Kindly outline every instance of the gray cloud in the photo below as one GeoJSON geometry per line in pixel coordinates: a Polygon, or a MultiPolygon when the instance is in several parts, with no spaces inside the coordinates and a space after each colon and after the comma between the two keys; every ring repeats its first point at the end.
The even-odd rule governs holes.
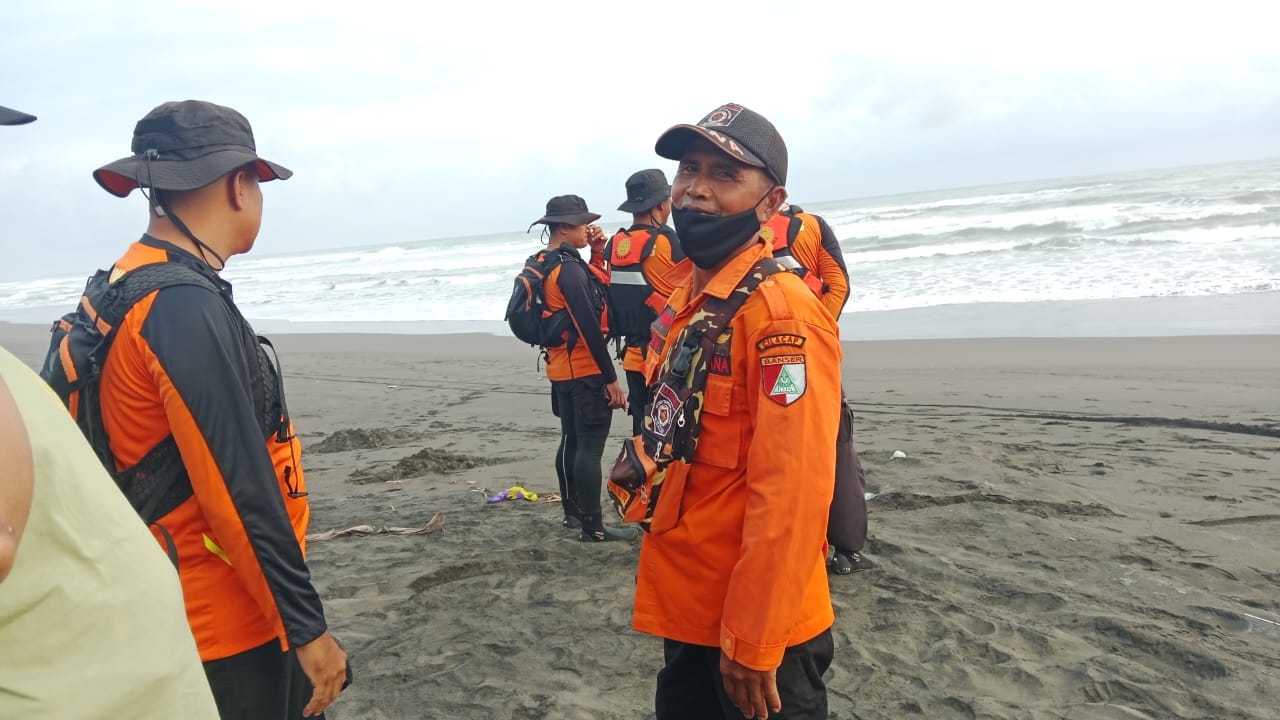
{"type": "Polygon", "coordinates": [[[230,5],[209,0],[180,6],[145,3],[11,3],[0,12],[5,83],[0,103],[39,114],[37,124],[0,131],[0,209],[8,258],[0,278],[49,276],[52,258],[74,275],[107,263],[143,227],[144,201],[109,198],[89,178],[92,168],[127,153],[133,123],[159,101],[196,97],[237,107],[253,121],[261,151],[298,171],[292,180],[267,186],[267,209],[258,252],[280,252],[524,229],[550,195],[573,191],[607,214],[621,199],[622,180],[636,168],[673,165],[654,156],[651,143],[668,124],[693,120],[724,100],[738,101],[765,113],[782,129],[791,150],[791,196],[799,202],[1128,169],[1280,155],[1280,58],[1263,23],[1241,23],[1235,16],[1248,5],[1227,2],[1206,17],[1186,17],[1155,3],[1000,4],[907,4],[886,8],[849,7],[854,20],[840,23],[827,2],[745,0],[731,13],[662,0],[641,17],[585,0],[534,6],[484,2],[435,7],[368,0],[358,6],[322,0],[230,5]],[[775,31],[788,17],[798,20],[789,32],[775,31]]]}

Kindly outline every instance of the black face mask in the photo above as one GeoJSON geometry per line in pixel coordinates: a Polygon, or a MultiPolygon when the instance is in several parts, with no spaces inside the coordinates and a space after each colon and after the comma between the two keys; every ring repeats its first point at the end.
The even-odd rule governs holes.
{"type": "Polygon", "coordinates": [[[760,231],[762,225],[756,213],[760,200],[754,206],[736,214],[721,216],[711,215],[687,209],[673,208],[672,219],[683,250],[697,267],[708,270],[716,267],[760,231]]]}

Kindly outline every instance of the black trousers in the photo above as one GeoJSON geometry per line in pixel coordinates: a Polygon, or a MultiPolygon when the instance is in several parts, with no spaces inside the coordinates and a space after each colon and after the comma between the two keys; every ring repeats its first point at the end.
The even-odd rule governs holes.
{"type": "Polygon", "coordinates": [[[628,412],[632,420],[632,435],[640,435],[644,427],[644,419],[649,401],[649,390],[643,373],[634,371],[626,371],[628,390],[628,412]]]}
{"type": "Polygon", "coordinates": [[[865,497],[865,476],[857,454],[853,439],[853,411],[842,395],[841,412],[836,451],[836,475],[832,503],[830,507],[827,538],[830,545],[847,554],[862,551],[868,532],[868,515],[865,497]]]}
{"type": "Polygon", "coordinates": [[[303,710],[311,697],[313,686],[303,671],[294,652],[281,652],[279,643],[274,640],[266,644],[227,658],[205,662],[203,666],[212,690],[221,720],[303,720],[303,710]]]}
{"type": "Polygon", "coordinates": [[[603,376],[597,375],[573,380],[552,382],[552,409],[561,422],[562,434],[555,461],[565,516],[579,517],[601,513],[602,459],[612,420],[612,410],[609,406],[603,376]]]}
{"type": "MultiPolygon", "coordinates": [[[[664,641],[665,666],[657,673],[656,720],[742,720],[743,716],[726,694],[719,668],[720,648],[682,643],[668,639],[664,641]]],[[[769,720],[825,720],[828,710],[826,689],[822,677],[832,662],[834,650],[832,634],[828,629],[809,641],[787,648],[776,676],[776,683],[782,705],[782,712],[769,714],[769,720]]]]}

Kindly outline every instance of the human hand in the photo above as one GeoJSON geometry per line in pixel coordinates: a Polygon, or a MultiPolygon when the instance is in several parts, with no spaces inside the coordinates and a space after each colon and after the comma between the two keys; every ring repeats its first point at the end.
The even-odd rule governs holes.
{"type": "Polygon", "coordinates": [[[312,717],[320,714],[339,696],[346,678],[347,656],[328,631],[308,644],[297,647],[297,656],[302,669],[313,685],[312,697],[303,711],[304,717],[312,717]]]}
{"type": "Polygon", "coordinates": [[[782,707],[776,684],[776,669],[765,671],[754,670],[728,658],[722,651],[720,658],[720,669],[727,695],[745,717],[766,720],[770,712],[780,712],[782,707]]]}
{"type": "Polygon", "coordinates": [[[610,408],[627,410],[627,403],[625,394],[622,389],[619,382],[615,380],[604,388],[607,396],[610,408]]]}
{"type": "Polygon", "coordinates": [[[606,243],[607,239],[603,231],[598,225],[590,224],[587,229],[588,244],[594,250],[601,250],[606,243]]]}

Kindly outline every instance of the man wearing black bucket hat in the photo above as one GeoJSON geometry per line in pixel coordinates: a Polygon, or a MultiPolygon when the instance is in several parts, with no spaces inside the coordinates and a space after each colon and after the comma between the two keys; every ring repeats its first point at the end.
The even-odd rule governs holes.
{"type": "MultiPolygon", "coordinates": [[[[182,593],[176,573],[116,486],[70,416],[40,377],[7,351],[0,349],[0,649],[0,718],[60,718],[127,717],[142,720],[166,720],[177,717],[216,720],[218,714],[185,617],[182,593]]],[[[0,106],[0,125],[23,125],[36,117],[0,106]]]]}
{"type": "Polygon", "coordinates": [[[633,420],[633,436],[642,433],[644,412],[648,402],[648,389],[644,374],[644,359],[650,336],[650,325],[665,306],[674,286],[666,276],[684,256],[675,231],[666,224],[671,212],[671,187],[661,169],[646,169],[632,174],[625,183],[627,198],[617,209],[632,214],[633,225],[614,234],[606,248],[610,271],[610,333],[616,337],[625,337],[626,349],[622,358],[628,386],[628,408],[633,420]]]}
{"type": "Polygon", "coordinates": [[[567,528],[580,527],[579,539],[584,542],[599,542],[634,538],[634,531],[604,526],[601,502],[602,476],[601,462],[614,408],[625,408],[625,397],[609,354],[603,327],[605,305],[603,283],[593,274],[597,271],[582,261],[579,249],[602,244],[603,232],[593,224],[601,216],[589,210],[584,200],[575,194],[550,198],[544,215],[530,225],[545,224],[549,247],[529,259],[549,267],[542,289],[546,310],[551,316],[565,318],[563,331],[546,346],[547,375],[552,385],[552,411],[560,420],[562,433],[555,460],[567,528]]]}
{"type": "Polygon", "coordinates": [[[692,265],[688,283],[676,289],[655,325],[647,369],[655,397],[646,426],[667,461],[660,486],[654,481],[649,529],[639,554],[633,628],[664,638],[665,665],[657,676],[657,720],[723,718],[827,718],[827,698],[822,676],[831,662],[833,613],[824,564],[825,530],[832,494],[839,409],[841,351],[836,323],[798,276],[782,270],[760,230],[786,199],[787,151],[781,135],[766,118],[740,105],[725,103],[697,122],[670,127],[656,142],[656,153],[679,163],[673,183],[673,220],[692,265]],[[727,316],[725,324],[713,325],[706,318],[727,316]]]}
{"type": "Polygon", "coordinates": [[[165,272],[185,278],[181,283],[160,284],[132,304],[118,324],[102,370],[96,409],[119,477],[158,479],[167,489],[148,520],[176,558],[190,625],[221,715],[225,718],[275,720],[318,716],[338,695],[347,676],[346,657],[327,630],[323,609],[305,563],[304,544],[309,512],[300,446],[287,412],[279,370],[232,300],[231,286],[217,274],[230,256],[251,250],[259,231],[264,203],[259,183],[292,176],[290,170],[258,156],[250,124],[238,111],[203,101],[162,103],[135,125],[131,155],[94,170],[94,179],[109,193],[123,198],[138,187],[148,199],[149,224],[141,239],[131,245],[106,276],[114,289],[165,272]]]}

